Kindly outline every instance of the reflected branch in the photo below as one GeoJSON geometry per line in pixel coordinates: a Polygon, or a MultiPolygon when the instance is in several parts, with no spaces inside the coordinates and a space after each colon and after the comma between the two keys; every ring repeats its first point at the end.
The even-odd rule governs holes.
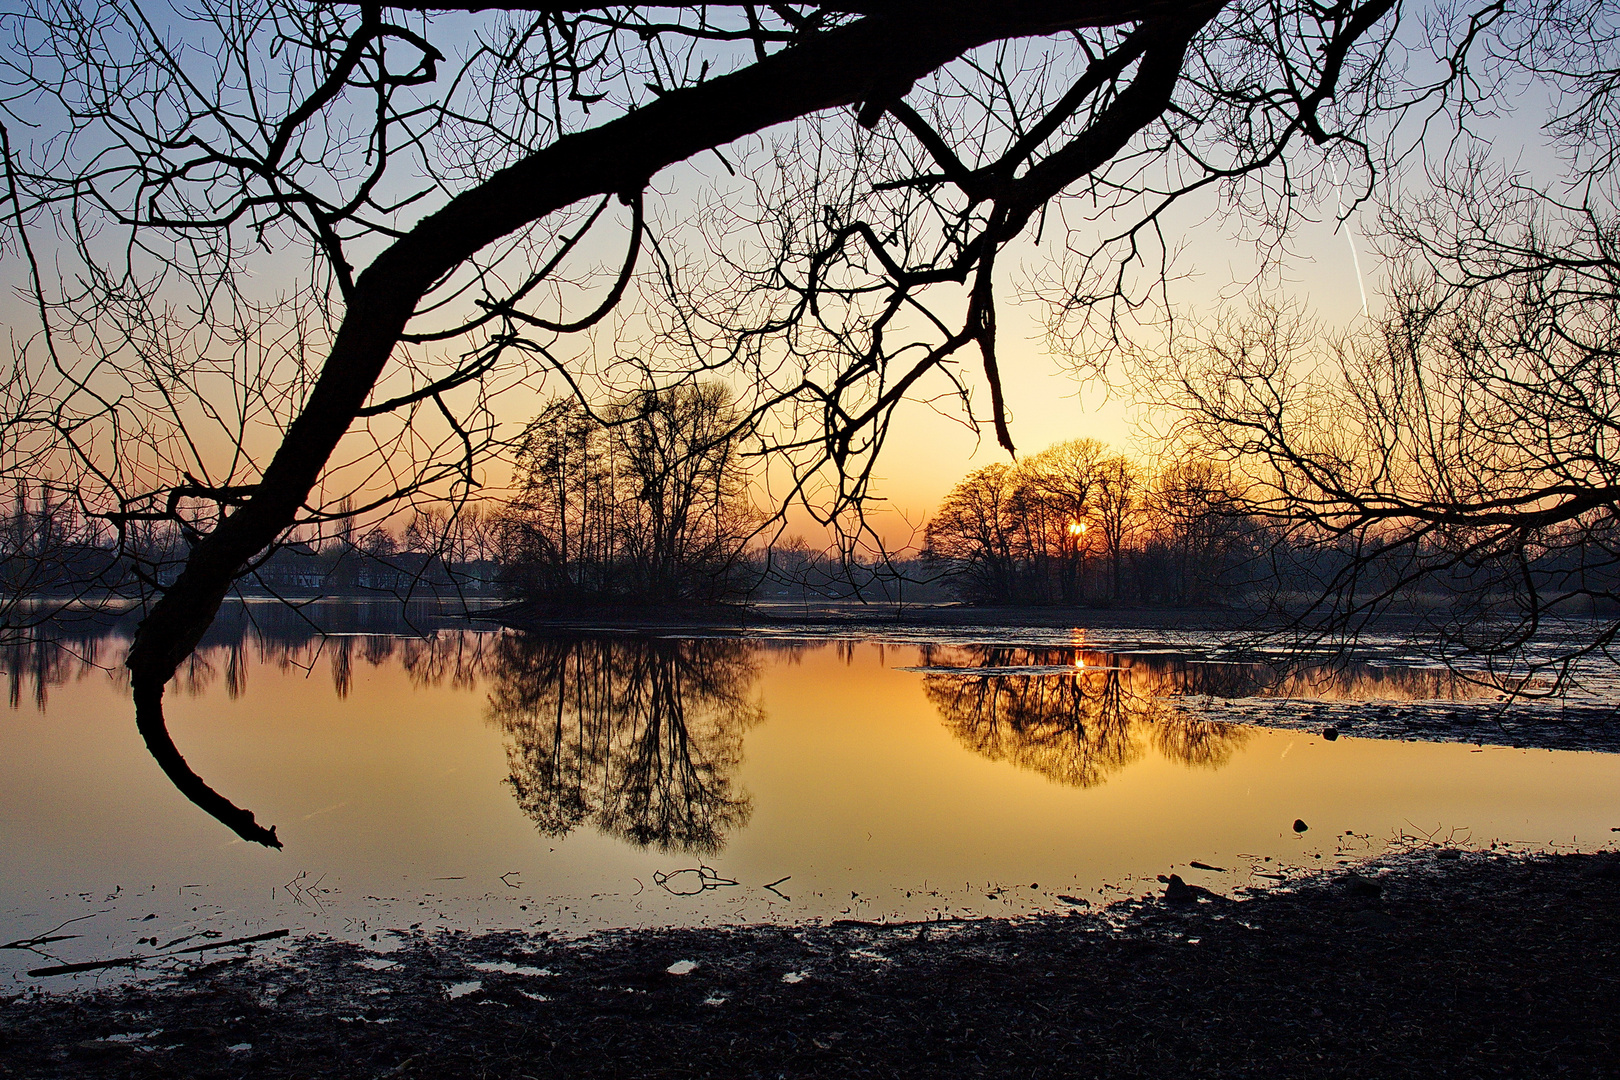
{"type": "MultiPolygon", "coordinates": [[[[390,605],[381,617],[375,604],[321,604],[315,618],[277,605],[253,614],[243,605],[232,605],[214,622],[205,638],[167,684],[134,677],[122,659],[129,646],[130,623],[139,612],[88,611],[75,618],[59,616],[42,622],[25,637],[15,637],[0,645],[0,664],[12,709],[21,708],[27,690],[37,708],[44,711],[50,689],[101,671],[115,686],[130,686],[135,700],[137,727],[150,754],[181,794],[245,840],[271,847],[283,847],[274,828],[259,825],[254,814],[219,794],[188,765],[167,728],[162,700],[170,688],[188,698],[203,694],[222,679],[227,696],[234,700],[246,692],[251,657],[273,669],[311,671],[323,652],[328,658],[334,690],[341,701],[352,688],[356,657],[374,668],[397,659],[415,686],[472,686],[492,663],[491,635],[457,630],[423,634],[407,613],[390,605]]],[[[413,613],[423,621],[432,614],[426,608],[413,613]]]]}

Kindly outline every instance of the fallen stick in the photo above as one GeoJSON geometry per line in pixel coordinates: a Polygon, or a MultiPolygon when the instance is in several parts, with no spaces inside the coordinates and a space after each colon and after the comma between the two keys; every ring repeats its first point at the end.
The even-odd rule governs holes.
{"type": "Polygon", "coordinates": [[[205,944],[171,952],[160,955],[167,956],[195,953],[206,951],[212,949],[222,948],[282,938],[289,935],[290,929],[280,929],[260,934],[205,944]]]}
{"type": "Polygon", "coordinates": [[[56,932],[73,923],[85,920],[106,912],[92,912],[92,913],[68,919],[47,931],[42,935],[29,939],[21,939],[0,945],[0,949],[30,950],[35,946],[59,941],[76,939],[79,935],[57,935],[56,932]]]}
{"type": "Polygon", "coordinates": [[[0,950],[30,950],[36,946],[56,942],[76,939],[82,935],[48,935],[25,940],[21,940],[0,944],[0,950]]]}
{"type": "Polygon", "coordinates": [[[40,977],[75,973],[124,966],[133,967],[146,960],[159,958],[156,956],[134,956],[114,959],[52,966],[30,970],[26,973],[32,977],[40,977]]]}
{"type": "Polygon", "coordinates": [[[26,973],[32,977],[42,977],[84,972],[123,966],[133,967],[143,962],[281,938],[290,935],[288,928],[275,931],[196,946],[176,951],[52,966],[30,970],[26,973]]]}

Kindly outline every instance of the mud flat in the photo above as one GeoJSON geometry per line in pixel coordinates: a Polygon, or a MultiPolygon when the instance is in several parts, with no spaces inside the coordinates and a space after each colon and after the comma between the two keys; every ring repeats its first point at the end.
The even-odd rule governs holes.
{"type": "Polygon", "coordinates": [[[272,959],[242,956],[189,967],[160,981],[14,997],[0,1005],[0,1076],[53,1077],[1090,1076],[1311,1077],[1614,1076],[1620,1027],[1620,857],[1465,853],[1429,849],[1230,900],[1170,882],[1165,893],[1074,914],[1013,920],[605,933],[576,942],[513,933],[395,937],[390,952],[314,940],[272,959]]]}

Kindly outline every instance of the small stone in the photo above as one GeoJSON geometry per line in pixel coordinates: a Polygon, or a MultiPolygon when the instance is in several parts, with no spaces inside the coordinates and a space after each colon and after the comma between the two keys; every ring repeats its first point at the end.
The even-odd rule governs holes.
{"type": "Polygon", "coordinates": [[[699,966],[697,962],[690,960],[678,960],[671,964],[665,969],[668,974],[679,976],[683,976],[689,974],[699,966]]]}
{"type": "Polygon", "coordinates": [[[1198,893],[1184,881],[1179,875],[1170,874],[1164,893],[1164,898],[1167,903],[1178,904],[1189,904],[1195,902],[1198,893]]]}
{"type": "Polygon", "coordinates": [[[1308,830],[1308,825],[1301,819],[1296,819],[1293,824],[1293,830],[1297,833],[1302,833],[1308,830]]]}
{"type": "Polygon", "coordinates": [[[1322,732],[1322,737],[1327,741],[1336,741],[1339,736],[1337,728],[1333,726],[1326,726],[1322,732]]]}

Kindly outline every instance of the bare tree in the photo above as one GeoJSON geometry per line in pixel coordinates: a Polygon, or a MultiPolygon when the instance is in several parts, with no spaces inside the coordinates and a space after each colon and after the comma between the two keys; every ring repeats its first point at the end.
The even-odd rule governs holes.
{"type": "Polygon", "coordinates": [[[1366,121],[1391,104],[1384,78],[1395,0],[1324,3],[863,0],[823,5],[626,5],[269,0],[259,6],[27,0],[7,10],[0,75],[9,252],[37,311],[38,331],[17,337],[17,377],[5,386],[0,476],[25,473],[44,460],[117,535],[125,558],[148,523],[174,530],[179,561],[141,579],[151,604],[128,654],[138,725],[156,759],[184,793],[247,839],[274,845],[275,834],[211,789],[187,765],[163,726],[162,693],[233,588],[277,543],[333,522],[343,497],[372,517],[414,492],[465,500],[502,440],[493,402],[500,390],[546,376],[587,397],[604,381],[722,371],[747,395],[762,450],[780,454],[791,498],[825,487],[835,509],[864,494],[895,408],[909,396],[968,397],[959,354],[976,351],[998,440],[1011,448],[996,347],[997,268],[1007,247],[1050,223],[1053,200],[1070,191],[1087,207],[1069,306],[1108,317],[1136,299],[1129,275],[1177,200],[1206,190],[1285,229],[1295,193],[1323,163],[1320,149],[1366,159],[1366,121]],[[692,169],[752,152],[734,191],[701,211],[690,204],[692,169]],[[609,332],[647,347],[618,351],[609,332]]]}
{"type": "Polygon", "coordinates": [[[736,577],[744,547],[760,520],[748,496],[749,479],[739,442],[745,420],[735,406],[731,392],[720,383],[709,382],[635,393],[611,409],[609,437],[619,445],[623,476],[618,498],[623,507],[622,550],[636,570],[635,592],[655,600],[715,600],[736,595],[741,584],[736,577]]]}
{"type": "Polygon", "coordinates": [[[608,420],[597,420],[573,398],[555,400],[525,430],[518,447],[518,494],[507,510],[508,568],[522,593],[552,601],[620,597],[656,602],[720,600],[738,595],[746,585],[741,574],[744,548],[761,521],[749,498],[750,477],[740,450],[740,415],[726,386],[711,383],[634,393],[605,409],[608,420]]]}
{"type": "Polygon", "coordinates": [[[1122,599],[1121,568],[1124,557],[1132,541],[1140,512],[1140,479],[1137,468],[1131,460],[1122,456],[1113,456],[1099,463],[1096,470],[1095,515],[1099,525],[1110,566],[1110,598],[1117,603],[1122,599]]]}
{"type": "Polygon", "coordinates": [[[1510,686],[1524,693],[1558,693],[1582,656],[1610,655],[1620,627],[1620,455],[1614,442],[1620,375],[1620,192],[1615,189],[1620,40],[1613,4],[1585,2],[1496,10],[1484,23],[1449,13],[1486,55],[1464,93],[1465,114],[1542,108],[1549,153],[1502,152],[1461,126],[1417,186],[1383,192],[1378,238],[1395,273],[1383,316],[1351,333],[1328,334],[1300,309],[1265,301],[1187,333],[1169,365],[1157,369],[1167,404],[1180,411],[1179,435],[1200,453],[1218,456],[1249,484],[1241,508],[1271,527],[1272,604],[1291,618],[1290,631],[1349,643],[1393,613],[1490,686],[1510,686]]]}
{"type": "Polygon", "coordinates": [[[526,428],[517,441],[515,491],[503,522],[506,571],[521,594],[607,593],[612,585],[606,578],[614,560],[620,502],[612,489],[616,470],[605,430],[575,398],[553,400],[526,428]]]}
{"type": "Polygon", "coordinates": [[[1231,572],[1243,559],[1251,528],[1251,504],[1245,499],[1243,486],[1219,460],[1191,455],[1172,462],[1158,472],[1145,500],[1152,534],[1148,543],[1167,553],[1171,569],[1170,598],[1177,604],[1206,604],[1231,598],[1232,592],[1244,582],[1233,579],[1231,572]]]}
{"type": "Polygon", "coordinates": [[[1020,576],[1025,572],[1026,550],[1019,537],[1024,522],[1020,514],[1019,484],[1016,469],[1004,463],[994,463],[968,474],[946,497],[927,527],[927,552],[931,558],[946,563],[971,597],[1005,603],[1021,598],[1020,576]]]}
{"type": "Polygon", "coordinates": [[[1026,481],[1033,491],[1065,520],[1063,524],[1083,522],[1092,513],[1095,493],[1100,479],[1100,466],[1107,454],[1107,447],[1096,439],[1078,438],[1055,444],[1025,460],[1022,465],[1026,481]]]}

